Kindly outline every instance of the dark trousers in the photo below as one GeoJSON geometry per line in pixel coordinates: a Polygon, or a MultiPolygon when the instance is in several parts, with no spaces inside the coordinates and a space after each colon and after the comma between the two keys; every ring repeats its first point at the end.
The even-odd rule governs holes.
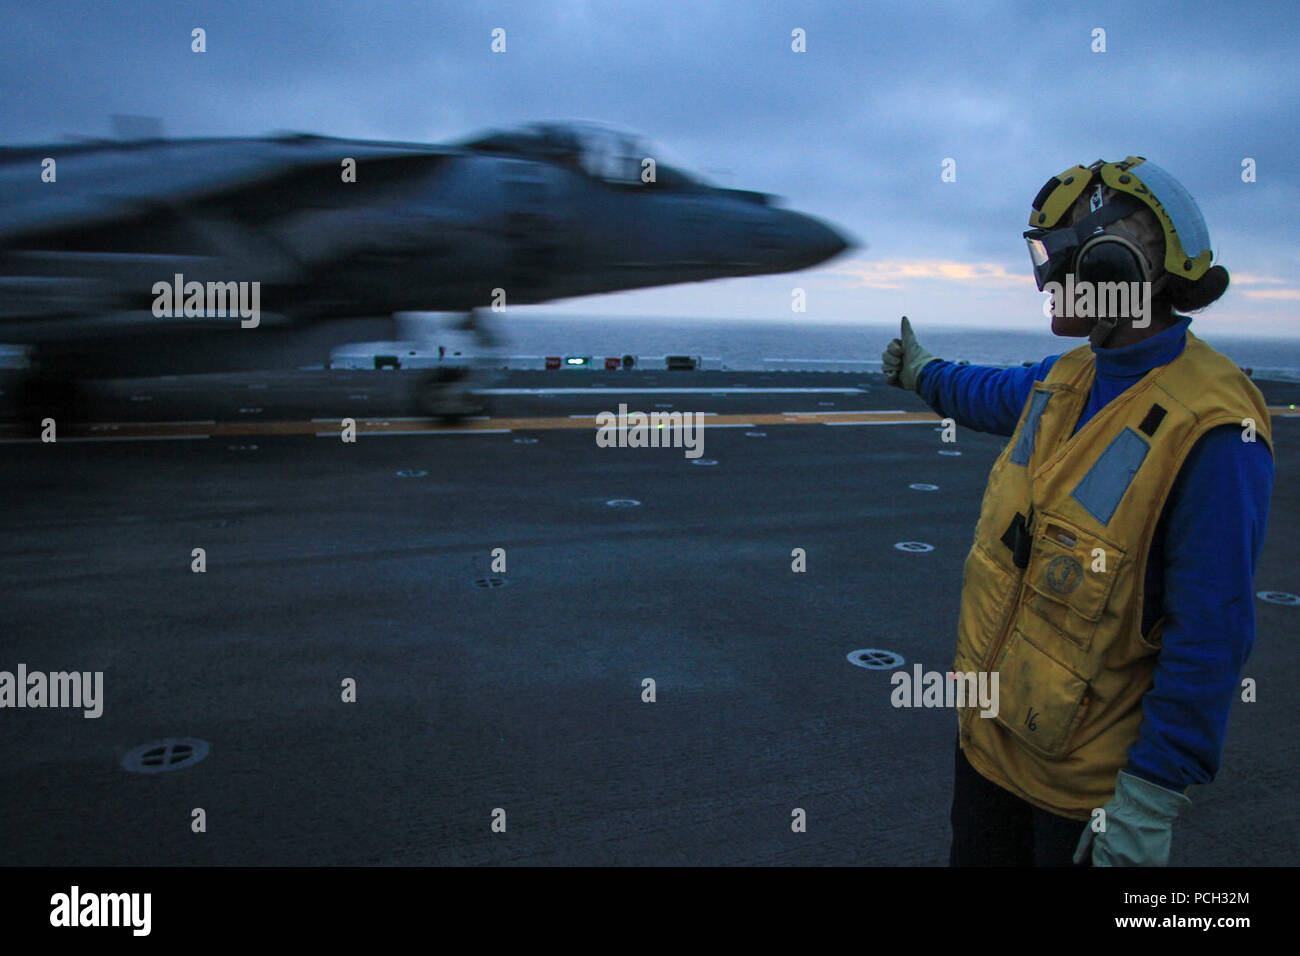
{"type": "Polygon", "coordinates": [[[956,754],[951,822],[953,835],[949,866],[1071,866],[1073,853],[1087,822],[1060,817],[1037,808],[986,779],[974,769],[958,745],[956,754]]]}

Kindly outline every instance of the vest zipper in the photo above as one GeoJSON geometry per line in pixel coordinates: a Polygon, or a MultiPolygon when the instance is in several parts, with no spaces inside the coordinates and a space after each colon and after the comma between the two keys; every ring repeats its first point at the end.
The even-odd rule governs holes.
{"type": "MultiPolygon", "coordinates": [[[[990,672],[1000,652],[1007,641],[1010,630],[1021,602],[1028,575],[1027,568],[1020,569],[1020,577],[1013,601],[1009,605],[999,626],[999,635],[983,663],[986,672],[990,672]]],[[[1031,501],[1025,524],[1025,531],[1032,541],[1035,518],[1035,511],[1031,501]]]]}

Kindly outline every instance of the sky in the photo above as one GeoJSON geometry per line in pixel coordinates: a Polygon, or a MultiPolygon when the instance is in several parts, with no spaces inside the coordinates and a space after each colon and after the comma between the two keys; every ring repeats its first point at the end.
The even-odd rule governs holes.
{"type": "Polygon", "coordinates": [[[108,134],[113,114],[156,116],[169,136],[259,135],[290,130],[342,137],[441,142],[489,128],[548,119],[595,119],[629,127],[659,141],[718,184],[774,193],[787,207],[823,218],[857,240],[854,251],[803,273],[708,282],[571,300],[533,309],[572,313],[880,323],[908,314],[916,325],[1037,329],[1047,325],[1023,240],[1031,201],[1046,179],[1075,164],[1140,154],[1175,175],[1197,200],[1208,223],[1215,259],[1233,274],[1230,290],[1196,320],[1211,333],[1300,337],[1300,180],[1285,164],[1296,156],[1300,93],[1300,17],[1289,2],[1084,3],[766,2],[762,0],[447,2],[309,0],[101,0],[2,2],[0,141],[12,145],[108,134]],[[807,313],[790,311],[794,288],[806,290],[807,313]],[[191,52],[193,28],[206,30],[206,53],[191,52]],[[506,52],[492,52],[492,31],[505,29],[506,52]],[[804,31],[806,52],[792,50],[794,30],[804,31]],[[1253,161],[1255,182],[1243,182],[1243,161],[1253,161]],[[952,160],[955,182],[941,179],[945,160],[952,160]]]}

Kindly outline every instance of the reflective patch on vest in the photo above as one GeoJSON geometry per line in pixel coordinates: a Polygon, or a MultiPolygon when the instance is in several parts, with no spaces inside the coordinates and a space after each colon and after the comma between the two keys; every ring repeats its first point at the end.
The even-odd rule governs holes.
{"type": "Polygon", "coordinates": [[[1071,493],[1072,497],[1103,525],[1108,524],[1149,451],[1149,446],[1135,430],[1126,427],[1110,444],[1071,493]]]}
{"type": "Polygon", "coordinates": [[[1031,395],[1029,411],[1015,447],[1009,459],[1011,463],[1024,466],[1028,464],[1034,449],[1035,440],[1041,417],[1052,395],[1051,391],[1037,390],[1031,395]]]}

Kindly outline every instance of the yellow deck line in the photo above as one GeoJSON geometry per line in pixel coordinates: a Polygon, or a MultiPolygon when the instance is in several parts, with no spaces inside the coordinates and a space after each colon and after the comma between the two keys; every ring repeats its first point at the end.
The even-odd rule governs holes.
{"type": "MultiPolygon", "coordinates": [[[[60,431],[60,437],[114,439],[166,438],[180,436],[235,437],[332,434],[341,428],[341,419],[291,421],[236,421],[209,423],[171,423],[131,422],[68,426],[60,431]]],[[[592,430],[597,427],[596,416],[587,417],[541,417],[476,419],[457,426],[446,425],[435,419],[390,420],[381,418],[356,418],[358,435],[392,433],[472,433],[478,431],[592,430]]],[[[775,413],[710,415],[704,425],[752,425],[757,426],[825,424],[939,422],[941,417],[931,412],[840,412],[808,413],[795,414],[775,413]]],[[[1287,406],[1269,407],[1271,416],[1282,418],[1300,417],[1300,409],[1287,406]]],[[[14,426],[2,426],[0,438],[35,437],[14,426]]]]}

